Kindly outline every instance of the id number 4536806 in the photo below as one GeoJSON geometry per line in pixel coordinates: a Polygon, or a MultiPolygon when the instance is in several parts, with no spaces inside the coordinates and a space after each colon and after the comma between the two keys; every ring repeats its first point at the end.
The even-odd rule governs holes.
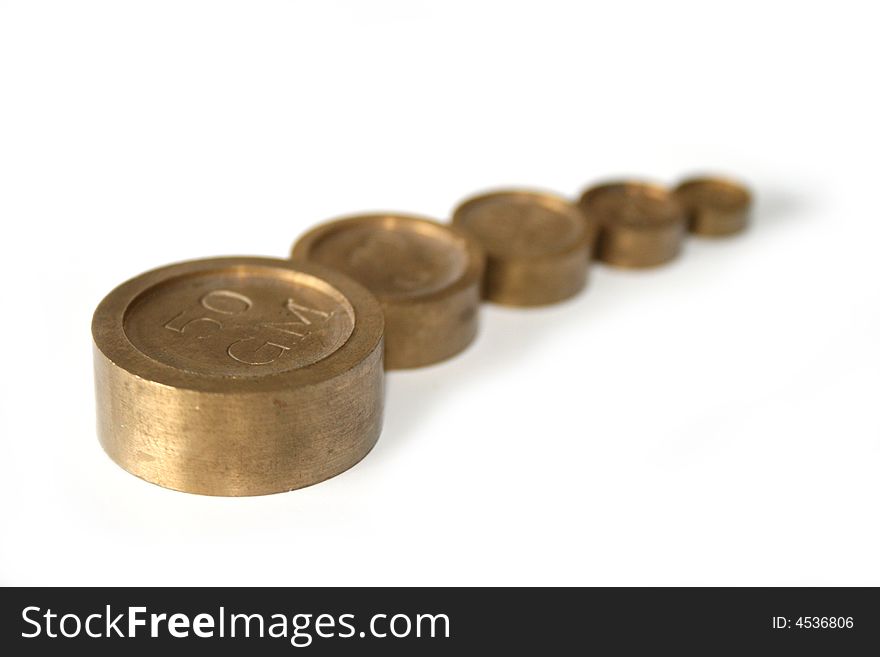
{"type": "Polygon", "coordinates": [[[772,627],[775,629],[788,629],[792,628],[801,629],[850,629],[854,627],[854,619],[850,616],[845,617],[841,616],[837,617],[802,616],[793,621],[791,618],[777,616],[772,618],[772,627]]]}

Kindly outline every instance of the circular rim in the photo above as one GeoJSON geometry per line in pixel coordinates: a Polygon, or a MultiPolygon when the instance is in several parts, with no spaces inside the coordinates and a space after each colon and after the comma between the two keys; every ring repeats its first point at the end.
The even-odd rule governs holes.
{"type": "Polygon", "coordinates": [[[462,245],[467,264],[457,279],[442,288],[426,293],[405,297],[393,297],[376,294],[380,302],[398,304],[420,303],[437,299],[468,288],[481,281],[485,264],[485,254],[483,248],[471,235],[450,224],[445,224],[430,218],[416,215],[393,212],[378,212],[374,213],[345,216],[323,222],[300,236],[291,248],[291,259],[295,262],[314,262],[311,258],[312,252],[316,245],[328,236],[351,227],[369,224],[396,222],[428,227],[431,231],[447,233],[453,243],[462,245]]]}
{"type": "Polygon", "coordinates": [[[587,219],[578,206],[558,194],[541,190],[525,189],[500,189],[483,193],[467,198],[458,205],[452,214],[452,223],[462,230],[467,230],[459,225],[463,221],[466,214],[473,211],[476,206],[488,201],[522,199],[556,210],[575,219],[581,230],[580,238],[563,248],[535,255],[527,256],[508,255],[491,257],[506,261],[524,260],[533,261],[547,259],[553,259],[570,254],[584,248],[589,248],[592,241],[591,233],[588,229],[587,219]]]}
{"type": "MultiPolygon", "coordinates": [[[[719,187],[733,193],[738,197],[737,202],[729,206],[725,206],[720,209],[739,210],[747,208],[752,202],[752,195],[747,186],[733,179],[722,176],[704,175],[700,175],[683,179],[675,188],[673,193],[682,195],[682,202],[690,202],[689,195],[691,191],[700,187],[719,187]]],[[[713,205],[712,207],[722,207],[713,205]]]]}
{"type": "Polygon", "coordinates": [[[599,196],[609,192],[621,189],[630,189],[643,191],[661,199],[677,209],[676,217],[666,218],[661,221],[653,220],[646,222],[638,222],[626,221],[621,223],[629,225],[648,227],[673,225],[684,219],[684,213],[672,190],[660,183],[650,181],[622,179],[623,180],[614,180],[594,185],[588,188],[582,193],[578,202],[583,211],[587,213],[590,204],[599,196]]]}
{"type": "Polygon", "coordinates": [[[121,284],[104,297],[95,311],[92,322],[92,334],[95,347],[116,366],[140,378],[170,387],[203,392],[232,393],[262,392],[299,387],[326,381],[349,370],[375,350],[384,335],[384,317],[377,300],[367,289],[339,272],[310,263],[296,263],[282,259],[242,256],[232,256],[187,261],[176,263],[145,272],[121,284]],[[242,377],[203,374],[180,369],[154,359],[136,348],[126,336],[123,320],[130,305],[150,288],[179,276],[231,268],[238,266],[248,266],[297,272],[318,278],[334,288],[347,299],[354,311],[354,329],[349,337],[336,351],[313,363],[300,368],[258,376],[242,377]]]}

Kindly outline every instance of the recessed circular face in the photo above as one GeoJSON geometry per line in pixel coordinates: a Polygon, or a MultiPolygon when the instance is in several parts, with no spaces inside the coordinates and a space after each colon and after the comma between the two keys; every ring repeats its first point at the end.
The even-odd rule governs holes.
{"type": "Polygon", "coordinates": [[[563,200],[547,194],[527,192],[499,192],[474,198],[467,201],[456,210],[453,221],[456,225],[472,234],[483,246],[490,257],[505,258],[536,258],[568,251],[585,240],[586,228],[583,216],[572,206],[563,200]]]}
{"type": "Polygon", "coordinates": [[[320,226],[302,237],[295,245],[293,255],[337,270],[357,280],[380,298],[387,300],[414,298],[429,295],[449,287],[464,276],[471,266],[472,255],[464,237],[444,226],[420,218],[396,215],[368,215],[333,221],[320,226]]]}
{"type": "Polygon", "coordinates": [[[682,210],[666,189],[657,185],[638,182],[623,182],[606,184],[594,187],[586,191],[581,199],[580,205],[588,217],[603,224],[614,224],[646,227],[676,223],[682,219],[682,210]]]}
{"type": "Polygon", "coordinates": [[[346,298],[333,286],[311,275],[256,266],[238,266],[179,274],[155,283],[136,296],[124,312],[123,331],[133,346],[146,356],[174,368],[204,375],[231,377],[264,376],[310,365],[332,354],[348,340],[355,326],[354,310],[346,298]]]}
{"type": "Polygon", "coordinates": [[[319,381],[347,368],[375,348],[384,331],[381,309],[373,296],[361,286],[338,273],[313,264],[263,258],[236,257],[189,261],[147,272],[117,287],[98,305],[92,325],[96,346],[111,362],[141,378],[176,387],[224,392],[270,389],[319,381]]]}
{"type": "Polygon", "coordinates": [[[750,195],[746,188],[734,182],[716,178],[699,178],[685,181],[676,188],[675,194],[686,207],[705,208],[722,211],[736,211],[746,209],[750,203],[750,195]]]}

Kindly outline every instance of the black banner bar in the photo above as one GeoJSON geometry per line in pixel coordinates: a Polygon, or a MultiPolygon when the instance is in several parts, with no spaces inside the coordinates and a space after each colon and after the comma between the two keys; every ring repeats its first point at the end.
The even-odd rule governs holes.
{"type": "Polygon", "coordinates": [[[212,651],[208,654],[324,654],[443,655],[461,649],[480,649],[528,654],[561,654],[597,649],[627,652],[650,646],[677,654],[714,654],[721,649],[780,654],[851,654],[880,646],[880,605],[876,589],[807,588],[575,589],[517,588],[489,589],[427,588],[252,589],[7,588],[0,591],[0,643],[6,655],[53,654],[82,649],[89,655],[117,655],[131,646],[160,650],[162,655],[192,654],[193,649],[212,651]]]}

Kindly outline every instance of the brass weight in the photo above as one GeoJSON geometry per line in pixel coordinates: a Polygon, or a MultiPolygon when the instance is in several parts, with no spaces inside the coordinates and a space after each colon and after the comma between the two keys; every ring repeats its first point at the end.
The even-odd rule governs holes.
{"type": "Polygon", "coordinates": [[[450,358],[467,347],[476,337],[484,256],[478,244],[461,231],[425,218],[398,214],[376,214],[343,218],[321,224],[299,238],[292,249],[292,259],[300,261],[315,262],[340,271],[358,281],[376,295],[385,313],[386,335],[386,369],[396,369],[420,367],[450,358]]]}
{"type": "Polygon", "coordinates": [[[685,233],[685,218],[683,210],[670,192],[660,185],[635,181],[625,181],[595,186],[585,191],[580,200],[580,206],[592,228],[597,231],[596,254],[597,258],[609,264],[626,268],[641,268],[661,265],[675,258],[680,251],[685,233]]]}
{"type": "Polygon", "coordinates": [[[99,440],[110,457],[130,473],[164,487],[193,493],[234,496],[264,494],[290,490],[316,483],[349,469],[371,450],[381,431],[383,398],[383,316],[377,301],[367,290],[337,272],[310,264],[263,258],[238,257],[192,261],[152,270],[116,287],[99,305],[92,320],[99,440]]]}
{"type": "Polygon", "coordinates": [[[555,303],[577,294],[586,285],[590,254],[591,232],[578,208],[559,196],[541,192],[510,190],[480,195],[464,201],[453,213],[453,224],[472,235],[481,243],[487,254],[487,266],[483,289],[483,298],[496,303],[513,306],[534,306],[555,303]]]}
{"type": "Polygon", "coordinates": [[[687,179],[677,186],[674,193],[685,212],[690,231],[695,234],[708,237],[732,235],[741,231],[746,227],[751,203],[751,195],[746,187],[731,180],[709,177],[687,179]]]}

